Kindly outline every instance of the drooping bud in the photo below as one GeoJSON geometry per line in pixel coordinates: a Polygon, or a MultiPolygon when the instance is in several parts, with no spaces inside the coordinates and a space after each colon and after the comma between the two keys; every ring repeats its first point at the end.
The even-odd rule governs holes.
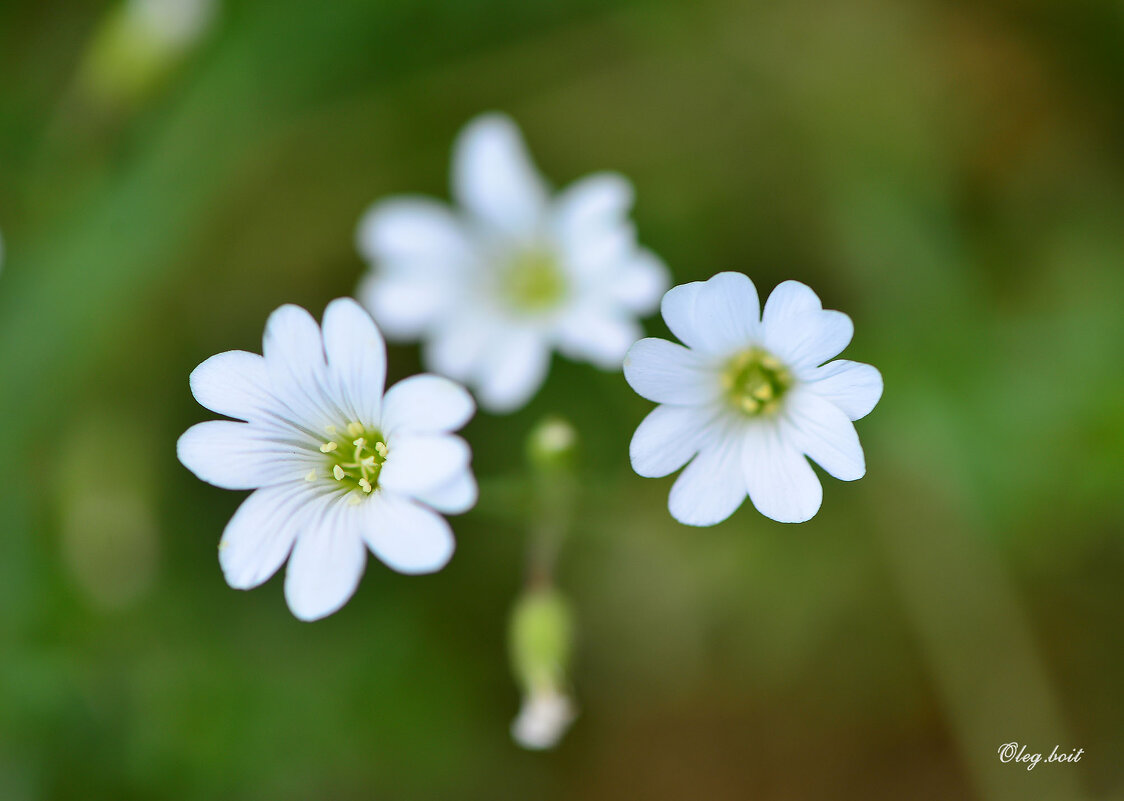
{"type": "Polygon", "coordinates": [[[512,736],[521,746],[532,749],[545,749],[555,746],[577,714],[567,692],[569,667],[573,649],[574,631],[572,615],[567,600],[556,590],[549,587],[529,588],[517,602],[512,611],[509,628],[509,644],[513,670],[523,693],[522,709],[512,725],[512,736]]]}

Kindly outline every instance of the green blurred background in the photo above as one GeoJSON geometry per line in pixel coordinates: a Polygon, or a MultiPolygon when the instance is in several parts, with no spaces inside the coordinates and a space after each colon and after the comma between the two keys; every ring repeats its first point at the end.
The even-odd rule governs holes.
{"type": "MultiPolygon", "coordinates": [[[[121,52],[119,6],[91,0],[5,0],[0,6],[0,226],[8,253],[0,278],[0,799],[261,799],[1124,799],[1124,471],[1124,5],[1114,0],[856,0],[724,1],[227,0],[207,35],[175,57],[121,52]],[[823,509],[810,524],[784,527],[745,506],[727,523],[700,531],[675,524],[665,509],[671,479],[641,480],[628,468],[627,441],[649,407],[616,375],[560,360],[531,406],[509,417],[480,416],[467,428],[483,490],[479,508],[454,521],[460,548],[448,569],[423,579],[397,576],[372,559],[358,593],[340,613],[309,626],[288,614],[278,578],[250,594],[227,589],[216,561],[216,541],[242,495],[205,486],[175,461],[175,437],[210,414],[193,403],[186,375],[208,355],[235,347],[257,351],[266,315],[282,302],[299,302],[319,317],[328,299],[351,293],[364,267],[353,247],[354,224],[370,201],[400,191],[446,195],[449,145],[465,120],[494,108],[516,117],[542,170],[558,184],[609,167],[635,180],[639,234],[684,283],[728,268],[748,272],[764,293],[784,278],[803,280],[856,321],[848,357],[878,365],[887,382],[883,402],[859,427],[869,475],[853,485],[826,479],[823,509]],[[546,412],[563,413],[581,430],[580,499],[557,579],[577,609],[580,639],[573,679],[581,716],[556,752],[521,752],[508,733],[520,700],[505,657],[506,615],[522,584],[531,492],[521,442],[546,412]],[[1078,765],[1000,765],[996,749],[1014,740],[1035,751],[1086,749],[1078,765]]],[[[392,381],[420,370],[416,347],[391,348],[392,381]]]]}

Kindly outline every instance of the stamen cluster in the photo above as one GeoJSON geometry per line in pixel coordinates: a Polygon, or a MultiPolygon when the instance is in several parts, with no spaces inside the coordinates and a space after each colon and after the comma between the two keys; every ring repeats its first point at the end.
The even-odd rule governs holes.
{"type": "Polygon", "coordinates": [[[544,248],[535,248],[518,253],[501,273],[502,293],[508,303],[515,311],[528,313],[545,311],[558,305],[565,295],[566,285],[564,276],[556,256],[544,248]]]}
{"type": "MultiPolygon", "coordinates": [[[[358,422],[350,422],[345,429],[343,437],[335,426],[328,426],[327,433],[334,438],[321,445],[319,450],[328,457],[328,473],[346,492],[359,491],[369,496],[378,486],[378,477],[389,453],[383,434],[376,429],[368,429],[358,422]]],[[[312,470],[306,477],[310,482],[320,477],[317,470],[312,470]]],[[[361,496],[354,496],[357,503],[361,496]]]]}
{"type": "Polygon", "coordinates": [[[722,386],[730,403],[742,413],[751,416],[775,414],[780,407],[780,401],[793,382],[792,375],[775,356],[759,348],[751,348],[736,355],[727,365],[721,376],[722,386]]]}

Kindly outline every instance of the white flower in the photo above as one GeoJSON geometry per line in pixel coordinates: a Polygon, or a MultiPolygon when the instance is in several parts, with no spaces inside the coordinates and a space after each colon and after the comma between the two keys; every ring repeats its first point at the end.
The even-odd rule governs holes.
{"type": "Polygon", "coordinates": [[[242,351],[223,352],[205,361],[192,372],[189,383],[196,400],[208,409],[246,422],[210,421],[193,426],[178,441],[179,460],[203,481],[231,490],[256,490],[239,508],[225,529],[220,546],[220,563],[230,586],[245,590],[263,583],[289,558],[284,591],[290,609],[299,619],[316,620],[337,610],[353,595],[365,566],[367,546],[388,566],[402,573],[425,573],[443,568],[455,550],[451,529],[440,513],[466,512],[478,496],[466,442],[450,433],[465,424],[475,411],[472,399],[463,388],[440,376],[421,375],[402,380],[384,393],[386,362],[384,341],[369,315],[354,300],[334,300],[324,313],[323,332],[306,310],[288,304],[273,312],[266,325],[262,356],[242,351]]]}
{"type": "Polygon", "coordinates": [[[511,725],[512,737],[524,748],[538,750],[554,748],[577,715],[569,698],[552,687],[543,687],[532,692],[529,696],[524,698],[518,715],[511,725]]]}
{"type": "Polygon", "coordinates": [[[390,338],[402,340],[424,339],[427,367],[473,386],[483,406],[496,412],[511,411],[525,404],[545,380],[552,349],[606,369],[619,369],[626,350],[642,333],[635,317],[653,312],[667,284],[667,270],[653,254],[639,247],[628,214],[634,200],[630,183],[620,175],[600,172],[578,181],[554,197],[532,164],[516,125],[505,116],[489,113],[467,124],[454,147],[452,191],[462,211],[453,211],[437,201],[420,197],[392,198],[374,205],[359,223],[358,248],[374,267],[357,294],[390,338]]]}
{"type": "Polygon", "coordinates": [[[815,515],[822,501],[822,486],[805,457],[809,457],[835,478],[851,481],[865,474],[864,455],[852,422],[868,414],[879,400],[884,385],[880,373],[870,365],[843,360],[822,364],[845,349],[854,332],[850,318],[838,311],[823,310],[816,294],[800,282],[786,281],[774,288],[761,315],[756,288],[746,276],[728,271],[705,281],[673,287],[662,299],[662,314],[669,328],[687,347],[660,339],[642,339],[631,348],[623,366],[626,379],[637,393],[660,404],[639,426],[631,442],[630,455],[634,470],[643,477],[664,477],[691,460],[671,489],[669,507],[674,518],[689,525],[713,525],[732,515],[747,495],[762,514],[781,522],[804,522],[815,515]]]}

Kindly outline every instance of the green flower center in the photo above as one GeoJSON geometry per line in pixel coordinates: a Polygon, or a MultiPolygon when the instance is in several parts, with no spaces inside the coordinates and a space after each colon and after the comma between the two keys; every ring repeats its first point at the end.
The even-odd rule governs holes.
{"type": "Polygon", "coordinates": [[[529,249],[518,254],[507,264],[500,277],[502,294],[513,309],[523,312],[540,312],[558,305],[565,295],[566,287],[564,276],[554,255],[544,249],[529,249]]]}
{"type": "Polygon", "coordinates": [[[721,381],[727,400],[740,412],[748,416],[772,414],[779,410],[781,399],[794,383],[793,377],[787,368],[771,354],[759,348],[751,348],[736,355],[727,364],[721,375],[721,381]]]}
{"type": "Polygon", "coordinates": [[[371,494],[378,486],[378,477],[389,453],[383,434],[377,429],[371,429],[352,421],[342,432],[334,426],[328,426],[327,432],[332,438],[318,448],[326,457],[326,474],[314,470],[305,477],[311,481],[326,476],[346,492],[357,492],[356,503],[361,496],[371,494]]]}

